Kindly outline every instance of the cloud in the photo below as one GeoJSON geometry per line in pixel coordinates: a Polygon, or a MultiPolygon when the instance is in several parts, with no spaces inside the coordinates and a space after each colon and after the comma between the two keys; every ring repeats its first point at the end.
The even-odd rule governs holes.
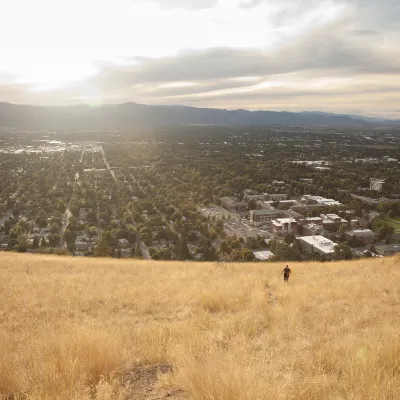
{"type": "MultiPolygon", "coordinates": [[[[67,83],[59,87],[40,91],[32,84],[11,84],[19,80],[17,75],[0,75],[0,100],[6,101],[48,104],[71,104],[77,102],[119,102],[132,101],[148,103],[216,105],[231,108],[284,108],[286,103],[288,109],[320,109],[337,107],[342,112],[349,106],[365,110],[393,110],[398,98],[396,91],[400,89],[400,23],[400,2],[396,0],[318,0],[136,0],[136,11],[141,3],[146,4],[139,30],[131,35],[125,29],[129,22],[127,0],[125,2],[127,14],[121,27],[116,27],[111,40],[104,34],[96,45],[100,48],[110,48],[110,55],[115,49],[110,45],[117,43],[122,48],[117,57],[101,57],[89,58],[83,63],[88,70],[94,68],[97,73],[67,83]],[[143,20],[148,11],[150,25],[143,20]],[[147,40],[153,29],[157,33],[147,40]],[[201,20],[194,24],[194,15],[201,20]],[[237,30],[240,37],[233,36],[237,30]],[[154,11],[157,18],[151,19],[154,11]],[[232,18],[228,11],[235,13],[232,18]]],[[[68,56],[58,59],[47,50],[47,59],[43,63],[49,71],[58,63],[71,71],[68,56]]],[[[31,52],[38,57],[36,63],[40,68],[43,51],[31,52]]],[[[107,8],[102,15],[101,26],[107,22],[107,8]]],[[[77,64],[77,73],[83,68],[77,64]]],[[[111,18],[118,17],[114,10],[111,18]]]]}
{"type": "Polygon", "coordinates": [[[239,4],[239,7],[246,9],[248,9],[256,7],[262,4],[264,0],[251,0],[249,1],[245,1],[239,4]]]}
{"type": "Polygon", "coordinates": [[[324,70],[329,75],[332,70],[334,74],[348,74],[357,73],[362,74],[379,73],[384,74],[400,72],[400,65],[393,61],[400,58],[400,48],[392,49],[371,46],[369,41],[352,41],[348,35],[340,35],[330,29],[324,28],[315,31],[297,40],[273,51],[253,49],[216,48],[197,50],[185,50],[174,56],[159,58],[137,58],[131,59],[131,65],[121,65],[110,63],[100,66],[100,73],[87,82],[105,90],[138,84],[158,84],[172,82],[194,82],[201,83],[219,80],[223,81],[227,79],[254,76],[268,77],[273,75],[311,70],[324,70]]]}
{"type": "Polygon", "coordinates": [[[152,0],[159,4],[161,8],[168,9],[177,9],[175,8],[194,10],[205,9],[214,7],[218,2],[218,0],[152,0]]]}

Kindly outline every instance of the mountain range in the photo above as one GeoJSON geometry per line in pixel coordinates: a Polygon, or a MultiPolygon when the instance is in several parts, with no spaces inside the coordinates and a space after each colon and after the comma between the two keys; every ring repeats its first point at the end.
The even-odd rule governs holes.
{"type": "Polygon", "coordinates": [[[55,106],[48,107],[44,106],[18,105],[7,103],[0,103],[0,127],[5,128],[38,130],[47,129],[79,129],[128,129],[135,126],[198,125],[275,125],[298,126],[364,126],[374,124],[400,125],[400,120],[385,120],[377,118],[340,114],[332,114],[320,112],[290,112],[252,111],[241,109],[233,110],[179,106],[147,105],[132,103],[113,105],[92,106],[88,105],[65,106],[61,107],[55,106]]]}

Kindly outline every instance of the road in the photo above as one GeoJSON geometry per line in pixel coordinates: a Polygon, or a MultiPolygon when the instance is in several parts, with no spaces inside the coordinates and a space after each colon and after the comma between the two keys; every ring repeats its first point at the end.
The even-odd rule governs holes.
{"type": "Polygon", "coordinates": [[[100,143],[100,149],[103,159],[104,163],[106,167],[110,173],[116,184],[119,186],[119,185],[114,172],[111,168],[107,161],[106,157],[105,152],[102,145],[100,143]]]}
{"type": "Polygon", "coordinates": [[[67,244],[64,238],[65,229],[66,229],[69,223],[70,217],[71,219],[72,214],[70,211],[69,206],[64,213],[63,221],[60,232],[61,238],[60,243],[60,247],[67,248],[67,244]]]}
{"type": "Polygon", "coordinates": [[[15,199],[16,197],[19,193],[22,187],[22,183],[18,188],[14,194],[10,195],[11,200],[12,199],[15,199]]]}
{"type": "Polygon", "coordinates": [[[162,219],[163,221],[168,222],[165,218],[164,216],[158,209],[151,200],[147,193],[146,192],[140,185],[133,176],[131,173],[130,176],[134,182],[137,187],[139,187],[139,188],[142,192],[147,198],[147,199],[155,210],[159,215],[162,219]]]}

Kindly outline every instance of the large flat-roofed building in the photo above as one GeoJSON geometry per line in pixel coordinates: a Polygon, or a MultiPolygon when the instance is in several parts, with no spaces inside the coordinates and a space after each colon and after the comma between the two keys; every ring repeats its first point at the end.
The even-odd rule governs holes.
{"type": "Polygon", "coordinates": [[[336,245],[336,243],[324,237],[324,236],[317,235],[315,236],[307,236],[299,238],[299,241],[302,248],[309,253],[312,254],[316,253],[329,258],[333,256],[335,253],[334,249],[336,245]]]}
{"type": "Polygon", "coordinates": [[[299,219],[299,222],[298,220],[299,225],[303,225],[312,224],[321,225],[322,227],[323,219],[320,217],[309,217],[307,218],[299,219]]]}
{"type": "Polygon", "coordinates": [[[221,198],[221,203],[224,208],[230,211],[237,212],[243,212],[247,210],[248,206],[246,202],[241,201],[235,197],[231,196],[233,197],[225,197],[221,198]]]}
{"type": "Polygon", "coordinates": [[[269,201],[279,201],[286,200],[287,198],[287,194],[272,194],[264,193],[264,200],[269,201]]]}
{"type": "Polygon", "coordinates": [[[271,221],[271,230],[273,234],[277,236],[281,236],[286,234],[288,233],[292,233],[297,234],[297,222],[295,219],[291,218],[282,218],[271,221]]]}
{"type": "Polygon", "coordinates": [[[342,225],[346,227],[350,226],[348,221],[335,214],[321,214],[320,217],[311,217],[298,220],[300,226],[309,225],[309,224],[318,225],[322,226],[325,230],[332,232],[337,232],[342,225]]]}
{"type": "Polygon", "coordinates": [[[340,208],[345,206],[343,204],[333,199],[330,199],[319,196],[307,195],[303,195],[297,204],[294,205],[290,208],[296,211],[309,211],[317,209],[317,210],[332,206],[340,207],[340,208]]]}
{"type": "Polygon", "coordinates": [[[349,222],[346,220],[335,214],[322,214],[319,216],[323,219],[322,224],[322,226],[327,230],[333,232],[338,231],[341,226],[343,226],[347,228],[349,227],[349,222]]]}
{"type": "Polygon", "coordinates": [[[375,242],[378,236],[376,233],[371,230],[367,229],[355,229],[353,230],[345,233],[345,236],[348,242],[352,244],[356,244],[358,242],[365,244],[371,244],[375,242]]]}
{"type": "Polygon", "coordinates": [[[310,223],[312,224],[309,224],[302,226],[302,234],[305,236],[312,236],[321,235],[329,238],[329,232],[325,230],[322,226],[323,225],[314,224],[310,223]]]}
{"type": "Polygon", "coordinates": [[[283,212],[281,210],[273,209],[262,209],[260,210],[254,210],[250,211],[250,223],[255,226],[262,225],[268,223],[268,222],[278,218],[284,216],[283,212]]]}

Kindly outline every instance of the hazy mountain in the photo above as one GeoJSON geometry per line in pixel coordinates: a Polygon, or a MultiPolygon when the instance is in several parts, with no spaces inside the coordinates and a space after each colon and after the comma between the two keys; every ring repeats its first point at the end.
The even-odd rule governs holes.
{"type": "Polygon", "coordinates": [[[379,123],[379,121],[366,121],[361,117],[314,112],[304,112],[300,113],[284,112],[215,109],[209,108],[198,108],[182,106],[151,106],[132,103],[126,103],[118,105],[91,106],[82,105],[63,107],[46,107],[0,103],[0,126],[9,128],[26,129],[122,129],[131,127],[135,125],[148,125],[157,126],[162,125],[201,124],[256,125],[337,125],[349,126],[365,125],[371,122],[379,123]]]}

